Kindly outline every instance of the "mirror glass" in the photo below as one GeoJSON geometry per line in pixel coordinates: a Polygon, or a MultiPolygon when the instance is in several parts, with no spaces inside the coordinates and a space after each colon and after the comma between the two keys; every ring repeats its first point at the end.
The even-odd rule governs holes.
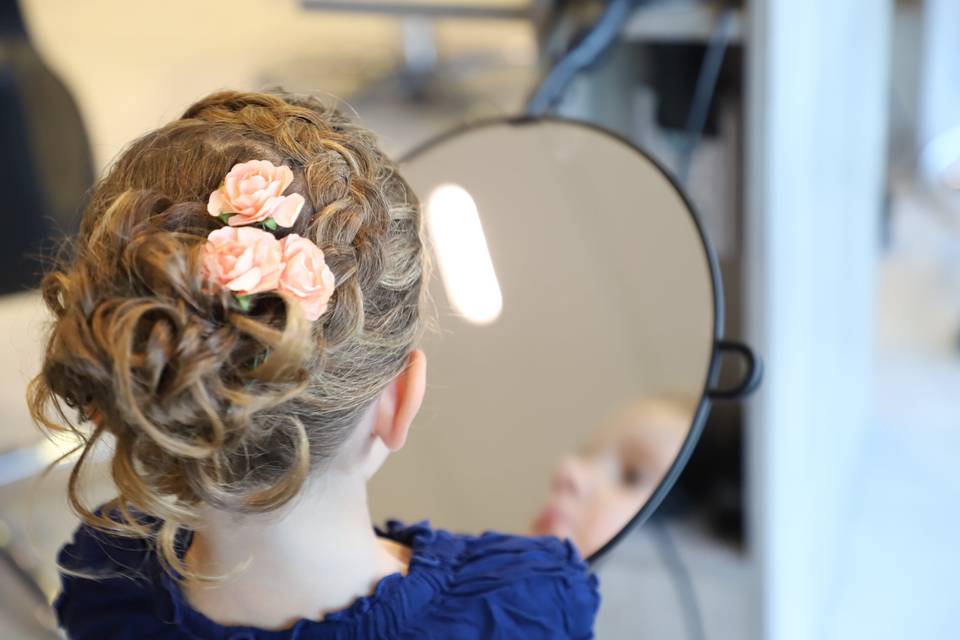
{"type": "Polygon", "coordinates": [[[423,344],[429,361],[427,398],[405,446],[371,481],[371,504],[375,521],[391,518],[413,521],[429,519],[433,525],[460,532],[503,531],[513,533],[548,534],[571,538],[587,558],[618,534],[643,507],[676,462],[690,432],[705,387],[716,330],[713,272],[701,232],[685,198],[655,163],[630,144],[594,127],[556,119],[513,122],[500,120],[471,126],[426,144],[401,163],[402,172],[423,205],[433,261],[430,289],[436,322],[423,344]]]}

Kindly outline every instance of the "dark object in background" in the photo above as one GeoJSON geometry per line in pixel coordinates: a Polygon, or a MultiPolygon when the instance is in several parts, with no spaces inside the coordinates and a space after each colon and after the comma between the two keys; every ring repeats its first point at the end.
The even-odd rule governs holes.
{"type": "MultiPolygon", "coordinates": [[[[658,98],[656,117],[658,125],[665,130],[684,131],[689,125],[689,117],[707,47],[701,43],[687,43],[675,44],[654,43],[643,45],[645,57],[649,61],[646,81],[654,90],[658,98]]],[[[703,137],[715,137],[718,133],[718,106],[722,103],[724,94],[728,93],[731,87],[736,88],[742,86],[742,48],[731,44],[726,50],[716,83],[716,89],[710,97],[702,132],[703,137]]]]}
{"type": "Polygon", "coordinates": [[[745,547],[745,525],[743,463],[743,424],[742,405],[738,402],[718,402],[712,406],[698,445],[673,489],[659,509],[665,517],[693,515],[712,535],[739,548],[745,547]]]}
{"type": "Polygon", "coordinates": [[[0,294],[13,293],[38,286],[45,265],[41,256],[49,256],[60,238],[76,231],[86,192],[93,183],[94,175],[90,147],[78,108],[66,87],[44,63],[30,42],[18,3],[7,0],[0,3],[0,230],[0,294]]]}

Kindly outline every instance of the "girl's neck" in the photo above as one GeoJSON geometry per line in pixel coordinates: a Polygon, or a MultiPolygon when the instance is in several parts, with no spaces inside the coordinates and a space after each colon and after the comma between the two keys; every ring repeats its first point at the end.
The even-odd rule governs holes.
{"type": "Polygon", "coordinates": [[[189,581],[184,584],[184,592],[191,606],[219,624],[250,626],[271,629],[286,629],[301,618],[320,620],[324,614],[345,608],[358,598],[369,595],[382,578],[395,572],[405,572],[410,550],[377,538],[373,530],[368,510],[365,478],[331,469],[306,486],[299,497],[279,514],[244,516],[211,511],[195,532],[185,559],[189,570],[206,575],[231,575],[222,582],[209,584],[189,581]]]}

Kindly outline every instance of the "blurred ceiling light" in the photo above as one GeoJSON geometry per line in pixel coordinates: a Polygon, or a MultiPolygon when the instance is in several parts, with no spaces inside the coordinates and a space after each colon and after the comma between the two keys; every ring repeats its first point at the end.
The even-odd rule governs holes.
{"type": "Polygon", "coordinates": [[[462,187],[452,184],[444,184],[434,189],[428,198],[426,212],[428,228],[437,258],[438,265],[448,298],[452,306],[467,320],[476,324],[487,324],[496,320],[502,311],[502,296],[481,224],[476,203],[470,194],[462,187]]]}

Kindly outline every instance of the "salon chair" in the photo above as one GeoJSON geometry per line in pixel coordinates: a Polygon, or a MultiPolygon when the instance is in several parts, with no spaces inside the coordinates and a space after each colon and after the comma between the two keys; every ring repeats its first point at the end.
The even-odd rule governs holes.
{"type": "Polygon", "coordinates": [[[0,3],[0,150],[0,191],[3,195],[0,205],[0,224],[4,225],[0,239],[0,295],[37,287],[44,267],[42,256],[51,254],[59,238],[76,230],[79,219],[79,204],[94,178],[90,147],[78,108],[68,89],[47,66],[30,42],[19,5],[15,2],[0,3]]]}

